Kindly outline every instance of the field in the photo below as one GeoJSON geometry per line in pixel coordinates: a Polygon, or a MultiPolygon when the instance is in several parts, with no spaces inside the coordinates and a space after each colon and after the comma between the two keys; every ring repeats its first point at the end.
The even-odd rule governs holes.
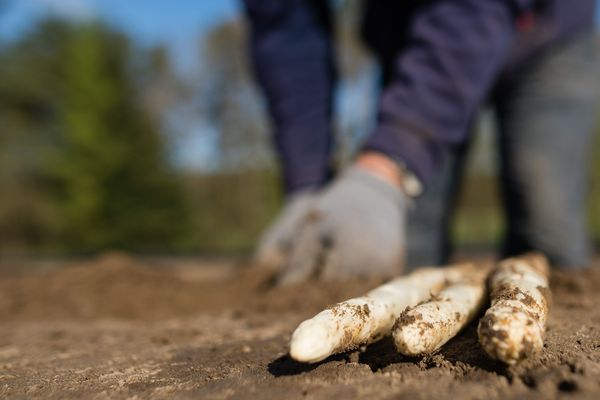
{"type": "Polygon", "coordinates": [[[357,351],[333,357],[315,365],[293,363],[286,354],[290,334],[297,324],[329,304],[363,292],[379,283],[374,281],[303,285],[280,289],[269,287],[269,274],[239,262],[136,259],[120,254],[108,254],[93,260],[24,266],[4,262],[0,273],[0,398],[100,398],[316,399],[469,398],[485,399],[524,398],[567,398],[600,399],[600,263],[587,272],[575,274],[554,272],[552,283],[554,297],[545,349],[535,357],[515,367],[507,368],[486,358],[477,343],[474,326],[469,327],[436,354],[423,358],[412,359],[398,355],[386,340],[357,351]]]}

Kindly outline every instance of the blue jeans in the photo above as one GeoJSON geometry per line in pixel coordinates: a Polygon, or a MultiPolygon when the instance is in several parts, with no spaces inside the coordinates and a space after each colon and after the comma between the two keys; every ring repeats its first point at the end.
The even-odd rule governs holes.
{"type": "MultiPolygon", "coordinates": [[[[497,116],[502,202],[507,225],[502,248],[502,257],[536,250],[547,254],[554,265],[569,268],[581,268],[588,264],[591,253],[591,247],[586,228],[586,210],[585,203],[589,177],[588,168],[596,119],[600,65],[593,31],[584,31],[547,49],[527,65],[505,72],[499,79],[489,98],[497,116]]],[[[407,254],[409,267],[447,263],[451,248],[449,229],[464,162],[469,143],[452,149],[442,170],[428,186],[428,191],[417,201],[408,221],[408,243],[407,254]]]]}

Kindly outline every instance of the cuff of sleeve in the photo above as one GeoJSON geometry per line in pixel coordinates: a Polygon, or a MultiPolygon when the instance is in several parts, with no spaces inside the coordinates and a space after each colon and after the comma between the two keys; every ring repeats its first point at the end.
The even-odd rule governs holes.
{"type": "Polygon", "coordinates": [[[406,165],[402,160],[395,160],[398,167],[402,172],[403,179],[402,184],[404,192],[409,196],[413,198],[419,197],[423,192],[423,185],[417,177],[406,165]]]}

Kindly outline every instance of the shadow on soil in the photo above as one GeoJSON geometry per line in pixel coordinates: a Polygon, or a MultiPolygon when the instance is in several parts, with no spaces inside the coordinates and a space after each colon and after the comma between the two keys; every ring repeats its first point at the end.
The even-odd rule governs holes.
{"type": "Polygon", "coordinates": [[[298,375],[307,372],[309,372],[317,368],[321,365],[334,361],[342,361],[347,359],[347,354],[340,354],[332,356],[322,361],[311,364],[298,362],[294,360],[287,354],[276,359],[268,364],[268,370],[272,375],[276,377],[298,375]]]}
{"type": "Polygon", "coordinates": [[[357,362],[368,366],[374,373],[396,364],[404,364],[408,363],[416,365],[421,369],[425,370],[433,368],[447,367],[465,370],[475,368],[505,376],[510,379],[510,374],[502,364],[486,357],[479,345],[476,335],[476,325],[470,325],[459,335],[445,345],[439,352],[422,357],[410,357],[404,356],[397,352],[390,336],[368,346],[362,351],[354,351],[335,355],[315,364],[309,364],[296,362],[287,355],[282,356],[269,363],[268,368],[269,372],[275,377],[297,375],[311,371],[324,364],[343,361],[348,362],[357,362]]]}

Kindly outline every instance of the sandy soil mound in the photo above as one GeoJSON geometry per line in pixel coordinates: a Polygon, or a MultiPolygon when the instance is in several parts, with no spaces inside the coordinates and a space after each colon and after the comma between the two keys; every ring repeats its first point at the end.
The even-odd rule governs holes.
{"type": "Polygon", "coordinates": [[[195,278],[196,274],[180,268],[151,267],[129,256],[119,253],[110,253],[90,262],[78,263],[49,273],[6,275],[0,279],[0,320],[66,318],[85,319],[108,318],[144,320],[162,319],[204,313],[214,314],[229,309],[236,309],[241,312],[290,311],[318,310],[324,305],[378,284],[378,281],[354,281],[339,285],[323,284],[299,285],[284,289],[272,288],[269,272],[243,265],[238,266],[235,276],[221,280],[195,278]]]}

